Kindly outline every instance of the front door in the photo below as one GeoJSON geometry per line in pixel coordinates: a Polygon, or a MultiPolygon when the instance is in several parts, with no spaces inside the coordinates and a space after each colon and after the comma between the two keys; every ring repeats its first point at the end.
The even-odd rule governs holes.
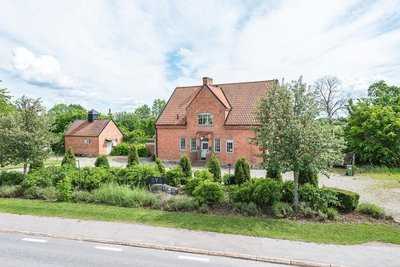
{"type": "Polygon", "coordinates": [[[201,152],[200,159],[202,160],[206,160],[207,155],[208,151],[208,141],[202,141],[201,144],[201,152]]]}
{"type": "Polygon", "coordinates": [[[110,154],[112,150],[113,144],[112,142],[106,142],[107,149],[106,153],[109,154],[110,154]]]}

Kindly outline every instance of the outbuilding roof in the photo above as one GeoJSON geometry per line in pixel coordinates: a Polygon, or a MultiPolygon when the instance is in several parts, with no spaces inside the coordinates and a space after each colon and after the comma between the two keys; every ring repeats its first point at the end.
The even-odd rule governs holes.
{"type": "Polygon", "coordinates": [[[101,133],[111,120],[105,119],[103,120],[95,120],[91,122],[87,120],[77,120],[72,123],[69,127],[65,133],[65,136],[81,136],[96,137],[100,135],[101,133]]]}

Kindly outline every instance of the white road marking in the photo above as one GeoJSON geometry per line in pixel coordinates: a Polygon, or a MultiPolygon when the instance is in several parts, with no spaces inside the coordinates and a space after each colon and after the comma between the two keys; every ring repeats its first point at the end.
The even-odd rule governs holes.
{"type": "Polygon", "coordinates": [[[209,258],[195,257],[189,256],[185,256],[182,255],[178,256],[179,259],[186,260],[200,261],[203,262],[209,262],[210,260],[209,258]]]}
{"type": "Polygon", "coordinates": [[[32,242],[41,243],[45,243],[49,242],[47,240],[39,239],[27,238],[23,238],[22,241],[32,242]]]}
{"type": "Polygon", "coordinates": [[[104,250],[113,251],[117,251],[119,252],[123,250],[120,248],[115,247],[101,246],[95,246],[95,249],[104,250]]]}

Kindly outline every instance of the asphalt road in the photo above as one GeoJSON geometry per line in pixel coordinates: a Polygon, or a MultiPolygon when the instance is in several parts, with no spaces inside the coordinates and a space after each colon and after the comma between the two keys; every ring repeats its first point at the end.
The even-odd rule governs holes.
{"type": "Polygon", "coordinates": [[[114,267],[121,266],[149,267],[192,266],[200,267],[209,266],[229,266],[233,267],[237,266],[272,267],[283,267],[283,265],[271,264],[219,257],[172,252],[138,248],[94,243],[69,240],[46,238],[16,234],[2,234],[0,236],[0,266],[4,267],[17,266],[75,266],[110,266],[114,267]]]}

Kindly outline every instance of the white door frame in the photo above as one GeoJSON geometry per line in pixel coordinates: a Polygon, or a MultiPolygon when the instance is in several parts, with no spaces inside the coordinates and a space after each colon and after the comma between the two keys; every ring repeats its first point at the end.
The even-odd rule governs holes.
{"type": "Polygon", "coordinates": [[[106,141],[106,150],[107,154],[110,154],[112,150],[113,147],[113,143],[111,142],[106,141]]]}
{"type": "Polygon", "coordinates": [[[209,144],[208,140],[206,141],[201,141],[200,150],[200,160],[206,160],[207,155],[209,148],[209,144]],[[207,149],[204,149],[203,146],[205,144],[207,144],[207,149]],[[204,154],[204,158],[203,156],[204,154]]]}

